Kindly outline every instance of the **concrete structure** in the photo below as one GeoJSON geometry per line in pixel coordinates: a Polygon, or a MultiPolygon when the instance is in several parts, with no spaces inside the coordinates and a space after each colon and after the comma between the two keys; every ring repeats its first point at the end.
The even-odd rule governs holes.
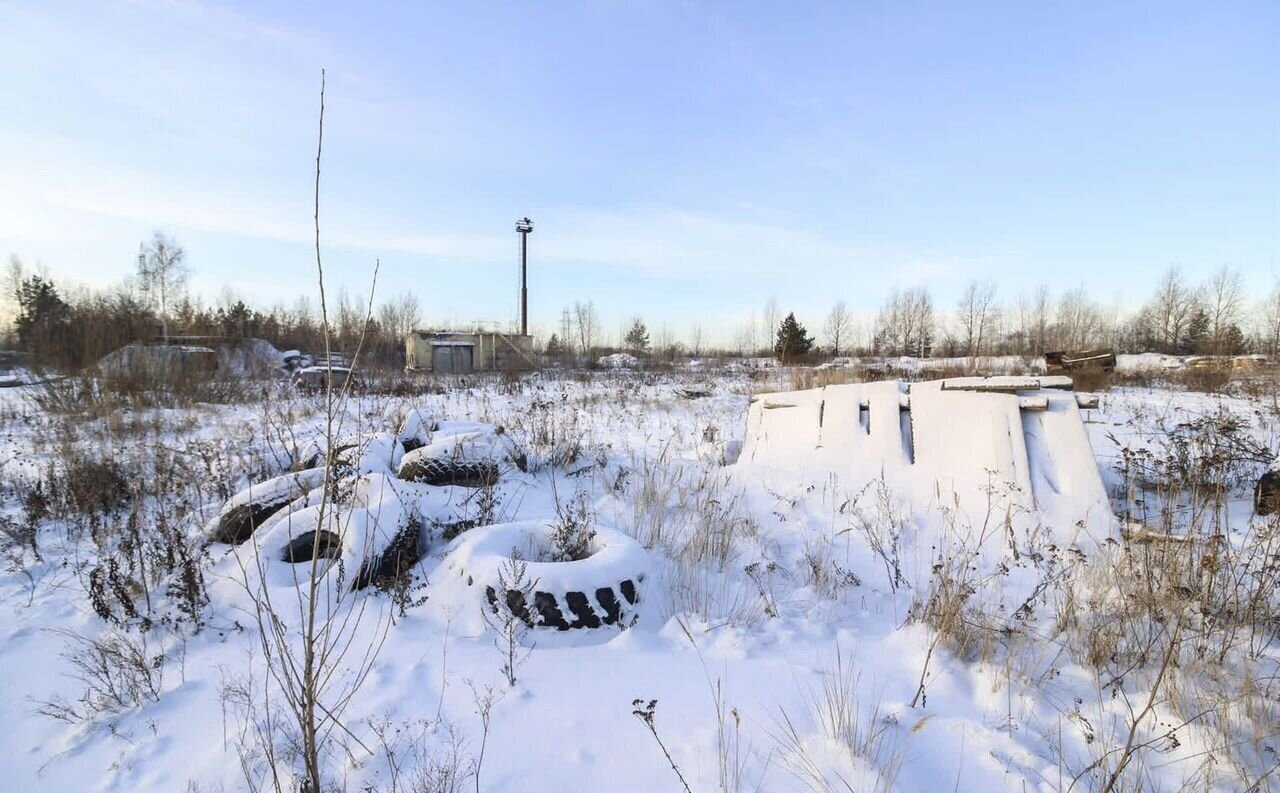
{"type": "Polygon", "coordinates": [[[480,331],[433,331],[417,330],[410,333],[406,341],[406,368],[415,371],[427,371],[443,374],[453,374],[483,371],[527,370],[536,367],[536,359],[532,353],[532,336],[480,331]]]}

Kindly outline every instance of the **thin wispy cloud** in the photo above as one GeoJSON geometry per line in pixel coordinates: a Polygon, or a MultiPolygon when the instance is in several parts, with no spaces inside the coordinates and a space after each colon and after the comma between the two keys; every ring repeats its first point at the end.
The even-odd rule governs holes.
{"type": "Polygon", "coordinates": [[[675,323],[696,316],[746,316],[771,295],[811,313],[842,297],[855,311],[873,312],[891,287],[927,284],[945,307],[970,278],[997,279],[1006,298],[1045,283],[1058,293],[1083,283],[1102,283],[1124,300],[1145,292],[1144,275],[1177,260],[1193,275],[1227,263],[1268,284],[1280,263],[1275,129],[1280,127],[1280,58],[1273,43],[1280,25],[1272,11],[1245,17],[1191,9],[1157,18],[1119,10],[1024,8],[998,19],[947,9],[833,7],[816,17],[774,5],[727,14],[684,3],[491,8],[315,5],[305,11],[226,2],[149,0],[122,4],[45,3],[0,5],[0,100],[10,111],[0,130],[0,170],[11,187],[0,199],[0,251],[43,262],[69,279],[100,283],[123,278],[139,240],[162,227],[185,243],[199,282],[281,294],[304,289],[312,239],[311,206],[320,70],[329,78],[321,229],[335,280],[356,286],[378,258],[386,294],[433,284],[428,313],[501,317],[515,308],[507,285],[515,264],[514,217],[534,216],[534,321],[551,322],[566,303],[593,299],[611,321],[638,311],[675,323]]]}

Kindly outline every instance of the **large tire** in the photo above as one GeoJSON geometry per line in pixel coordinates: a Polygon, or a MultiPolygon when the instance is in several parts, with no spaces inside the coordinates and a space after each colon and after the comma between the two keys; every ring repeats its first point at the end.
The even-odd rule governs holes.
{"type": "Polygon", "coordinates": [[[345,588],[358,589],[394,580],[418,562],[426,544],[420,541],[421,525],[406,508],[394,479],[385,474],[367,474],[339,482],[345,494],[332,497],[322,506],[322,487],[291,503],[260,526],[246,545],[233,551],[241,558],[240,570],[272,587],[296,586],[305,574],[295,566],[314,561],[325,576],[336,568],[345,588]]]}
{"type": "MultiPolygon", "coordinates": [[[[557,594],[539,590],[532,591],[532,604],[527,604],[524,592],[511,589],[505,590],[504,599],[507,607],[530,627],[546,627],[564,630],[618,625],[627,626],[628,622],[624,610],[639,605],[638,592],[635,581],[626,578],[616,586],[597,587],[593,592],[575,590],[557,594]],[[568,609],[568,617],[561,605],[568,609]]],[[[499,612],[498,590],[491,584],[485,587],[486,600],[495,614],[499,612]]]]}
{"type": "Polygon", "coordinates": [[[356,592],[372,585],[384,590],[393,588],[400,579],[409,574],[410,570],[423,558],[428,548],[422,526],[417,521],[413,521],[397,532],[385,549],[362,562],[352,587],[356,592]]]}
{"type": "Polygon", "coordinates": [[[311,562],[318,559],[335,560],[341,555],[342,544],[341,539],[337,534],[323,529],[318,529],[304,532],[289,542],[281,557],[282,561],[292,564],[311,562]]]}
{"type": "Polygon", "coordinates": [[[400,466],[398,474],[399,478],[416,483],[440,486],[460,486],[473,488],[491,486],[501,477],[497,464],[490,461],[462,461],[416,456],[411,453],[405,455],[406,459],[400,466]]]}
{"type": "Polygon", "coordinates": [[[1270,515],[1280,510],[1280,470],[1269,470],[1256,482],[1254,498],[1255,513],[1260,516],[1270,515]]]}
{"type": "Polygon", "coordinates": [[[210,542],[238,545],[248,540],[266,520],[322,483],[325,472],[323,468],[316,468],[284,475],[247,488],[229,500],[212,523],[209,534],[210,542]]]}
{"type": "Polygon", "coordinates": [[[484,608],[500,614],[503,606],[529,626],[562,630],[591,629],[609,626],[628,627],[637,619],[650,560],[647,553],[634,539],[614,530],[597,528],[590,555],[580,560],[560,562],[530,560],[524,563],[527,585],[522,589],[504,587],[502,581],[508,582],[512,550],[548,542],[552,525],[542,522],[523,522],[474,529],[461,537],[450,555],[450,566],[468,586],[481,590],[484,608]]]}
{"type": "Polygon", "coordinates": [[[524,454],[519,451],[511,437],[501,427],[467,422],[446,422],[433,425],[437,428],[423,443],[412,448],[402,440],[401,444],[405,451],[399,462],[398,473],[399,478],[417,483],[442,486],[486,487],[496,483],[504,470],[509,470],[512,465],[523,471],[525,464],[524,454]]]}

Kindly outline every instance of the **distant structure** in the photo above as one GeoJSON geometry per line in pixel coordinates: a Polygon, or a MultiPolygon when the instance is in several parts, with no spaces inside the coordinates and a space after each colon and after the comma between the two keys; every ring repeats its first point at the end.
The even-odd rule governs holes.
{"type": "Polygon", "coordinates": [[[537,364],[532,354],[531,336],[506,334],[477,329],[473,331],[452,331],[416,330],[409,334],[406,345],[406,368],[415,371],[427,371],[442,374],[463,374],[475,371],[504,371],[534,368],[537,364]]]}
{"type": "Polygon", "coordinates": [[[406,340],[406,369],[413,371],[427,371],[442,374],[462,374],[478,371],[509,371],[536,368],[537,362],[533,354],[532,337],[528,334],[527,243],[528,236],[533,230],[533,222],[526,216],[516,222],[515,229],[521,236],[520,303],[520,334],[505,334],[477,326],[474,330],[413,330],[406,340]]]}
{"type": "Polygon", "coordinates": [[[526,216],[516,222],[515,230],[521,235],[521,336],[528,336],[527,277],[527,244],[528,236],[533,230],[533,222],[526,216]]]}

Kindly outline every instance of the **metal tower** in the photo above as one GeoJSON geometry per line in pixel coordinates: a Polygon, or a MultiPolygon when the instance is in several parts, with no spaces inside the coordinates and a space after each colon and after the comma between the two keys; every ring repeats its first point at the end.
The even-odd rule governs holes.
{"type": "Polygon", "coordinates": [[[521,236],[521,336],[528,336],[527,289],[527,237],[533,230],[533,223],[527,216],[516,222],[515,229],[521,236]]]}

